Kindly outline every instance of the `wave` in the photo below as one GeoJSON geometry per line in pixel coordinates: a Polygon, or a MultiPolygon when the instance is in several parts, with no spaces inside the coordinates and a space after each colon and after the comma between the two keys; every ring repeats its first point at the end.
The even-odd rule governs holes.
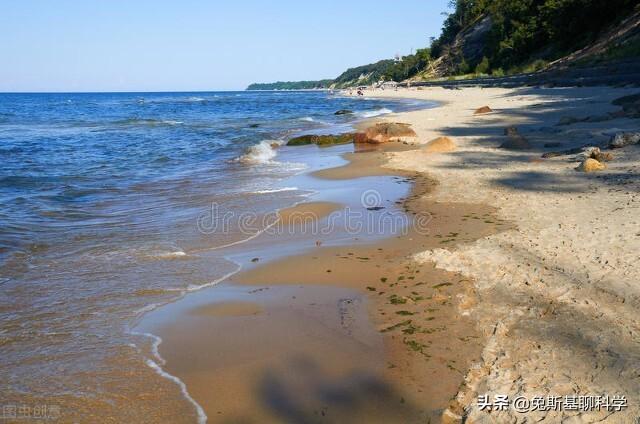
{"type": "Polygon", "coordinates": [[[177,104],[184,103],[204,103],[214,99],[221,97],[216,95],[209,98],[196,97],[196,96],[177,98],[172,97],[162,98],[147,99],[141,98],[136,101],[136,103],[141,104],[166,104],[173,103],[177,104]]]}
{"type": "Polygon", "coordinates": [[[171,126],[180,125],[184,123],[182,121],[172,120],[166,120],[147,118],[149,119],[141,118],[129,118],[131,119],[126,119],[115,121],[111,124],[118,126],[171,126]]]}
{"type": "Polygon", "coordinates": [[[199,285],[190,284],[186,289],[186,292],[191,292],[198,291],[202,289],[216,285],[226,280],[234,275],[240,271],[242,267],[238,264],[236,269],[224,275],[217,279],[210,282],[199,285]]]}
{"type": "Polygon", "coordinates": [[[271,162],[277,155],[276,149],[282,145],[284,141],[278,140],[264,140],[259,143],[248,148],[245,154],[236,159],[239,162],[250,164],[263,164],[271,162]]]}
{"type": "Polygon", "coordinates": [[[149,256],[150,258],[163,259],[175,259],[188,257],[186,253],[178,250],[179,251],[159,252],[154,254],[150,254],[149,256]]]}
{"type": "MultiPolygon", "coordinates": [[[[179,378],[169,373],[161,367],[166,364],[166,360],[159,354],[159,347],[163,340],[158,336],[146,332],[142,333],[134,331],[129,331],[130,334],[147,337],[152,340],[151,352],[154,358],[154,359],[145,358],[145,364],[162,377],[178,385],[183,396],[188,402],[192,404],[196,411],[198,424],[206,424],[208,418],[204,410],[201,406],[189,393],[185,383],[179,378]]],[[[133,347],[139,350],[137,346],[133,345],[133,347]]]]}
{"type": "Polygon", "coordinates": [[[305,117],[299,118],[299,120],[307,122],[315,122],[315,119],[311,117],[307,116],[305,117]]]}
{"type": "Polygon", "coordinates": [[[379,116],[381,115],[393,113],[392,109],[384,108],[383,108],[371,111],[360,112],[357,114],[364,118],[369,118],[379,116]]]}
{"type": "Polygon", "coordinates": [[[198,418],[198,424],[206,424],[207,420],[207,416],[203,409],[193,398],[189,393],[185,384],[182,380],[175,376],[167,372],[159,365],[154,361],[148,358],[145,363],[154,370],[161,376],[173,382],[179,386],[182,393],[185,398],[195,407],[198,418]]]}
{"type": "Polygon", "coordinates": [[[300,189],[296,187],[283,187],[285,188],[272,189],[268,189],[252,191],[251,193],[254,194],[269,194],[274,193],[292,191],[296,191],[300,189]]]}

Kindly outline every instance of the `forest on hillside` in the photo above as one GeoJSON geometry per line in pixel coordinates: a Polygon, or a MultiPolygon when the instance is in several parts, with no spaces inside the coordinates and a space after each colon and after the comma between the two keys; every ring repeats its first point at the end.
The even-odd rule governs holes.
{"type": "MultiPolygon", "coordinates": [[[[448,15],[443,25],[440,36],[424,42],[429,46],[405,56],[348,69],[335,79],[305,83],[339,88],[362,84],[370,84],[382,80],[402,81],[417,76],[452,76],[472,73],[499,76],[539,70],[548,63],[589,45],[605,31],[610,29],[635,12],[640,12],[640,2],[636,0],[450,0],[448,15]],[[477,39],[478,28],[482,28],[479,41],[465,50],[464,37],[475,32],[477,39]],[[429,72],[439,60],[439,72],[429,72]]],[[[640,56],[640,43],[637,39],[618,53],[628,56],[640,56]]]]}
{"type": "MultiPolygon", "coordinates": [[[[431,43],[431,57],[436,58],[444,54],[460,32],[485,16],[490,17],[491,27],[484,39],[483,64],[481,71],[491,71],[499,68],[505,70],[520,67],[533,60],[553,60],[581,48],[594,41],[601,32],[630,14],[639,6],[638,0],[452,0],[450,4],[452,11],[444,23],[441,35],[431,43]]],[[[468,72],[482,62],[462,64],[464,58],[460,58],[460,73],[468,72]]]]}

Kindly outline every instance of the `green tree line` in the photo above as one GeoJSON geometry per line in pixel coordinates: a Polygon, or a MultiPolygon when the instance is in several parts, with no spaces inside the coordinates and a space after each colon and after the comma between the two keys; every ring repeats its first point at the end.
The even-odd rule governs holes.
{"type": "MultiPolygon", "coordinates": [[[[601,32],[630,14],[638,7],[638,0],[452,0],[450,4],[452,11],[444,22],[441,35],[431,44],[433,58],[440,56],[461,30],[473,24],[482,17],[490,15],[492,26],[485,40],[484,55],[487,61],[485,64],[488,69],[507,69],[519,66],[536,59],[552,60],[581,48],[594,41],[601,32]]],[[[468,64],[473,68],[479,64],[468,64]]]]}
{"type": "MultiPolygon", "coordinates": [[[[281,82],[270,84],[252,84],[248,89],[293,89],[338,87],[375,83],[381,80],[403,81],[426,70],[435,59],[451,53],[451,47],[460,32],[471,27],[482,19],[490,18],[490,28],[484,36],[482,54],[472,61],[458,52],[453,53],[454,66],[448,71],[452,74],[476,73],[502,75],[505,71],[512,73],[537,70],[549,61],[554,60],[586,46],[607,30],[635,11],[640,11],[640,0],[451,0],[449,5],[450,11],[443,25],[440,36],[431,40],[430,46],[419,50],[412,54],[391,60],[382,60],[378,62],[349,69],[333,80],[293,82],[281,82]]],[[[640,48],[636,47],[624,50],[636,55],[640,48]]]]}

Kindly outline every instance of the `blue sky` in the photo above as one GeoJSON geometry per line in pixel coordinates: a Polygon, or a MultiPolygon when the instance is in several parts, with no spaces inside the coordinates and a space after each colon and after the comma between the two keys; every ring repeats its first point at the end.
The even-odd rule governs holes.
{"type": "Polygon", "coordinates": [[[370,1],[277,1],[238,0],[224,1],[184,0],[179,1],[149,0],[22,0],[3,2],[0,12],[0,58],[0,91],[134,91],[221,90],[244,89],[250,82],[332,78],[348,68],[407,53],[428,44],[428,38],[439,34],[448,0],[397,1],[378,4],[370,1]]]}

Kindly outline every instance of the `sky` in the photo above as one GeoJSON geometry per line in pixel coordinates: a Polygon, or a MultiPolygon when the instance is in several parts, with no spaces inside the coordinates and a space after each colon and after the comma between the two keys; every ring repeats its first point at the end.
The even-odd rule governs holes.
{"type": "Polygon", "coordinates": [[[399,0],[377,4],[368,0],[341,1],[237,0],[173,0],[22,0],[0,2],[0,92],[51,91],[186,91],[241,90],[253,82],[264,82],[334,78],[348,68],[402,55],[429,45],[429,37],[439,35],[449,0],[399,0]]]}

